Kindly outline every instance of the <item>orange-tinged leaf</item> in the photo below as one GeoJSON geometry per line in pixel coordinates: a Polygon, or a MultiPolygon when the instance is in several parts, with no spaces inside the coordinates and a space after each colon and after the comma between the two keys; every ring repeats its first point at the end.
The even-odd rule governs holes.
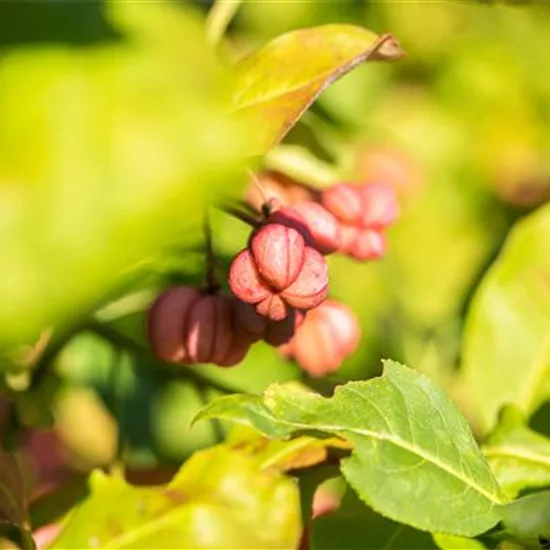
{"type": "Polygon", "coordinates": [[[237,89],[233,100],[234,112],[257,123],[257,134],[253,154],[263,154],[279,142],[324,89],[337,79],[366,60],[398,60],[404,55],[397,42],[390,34],[380,36],[363,28],[352,25],[331,24],[322,26],[296,30],[277,37],[257,52],[242,60],[237,67],[238,74],[237,89]]]}

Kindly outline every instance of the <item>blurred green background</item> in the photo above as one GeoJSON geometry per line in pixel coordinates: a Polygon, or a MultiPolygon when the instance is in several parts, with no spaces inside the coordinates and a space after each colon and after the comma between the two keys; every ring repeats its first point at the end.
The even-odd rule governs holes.
{"type": "MultiPolygon", "coordinates": [[[[157,2],[0,2],[0,235],[4,268],[0,273],[0,333],[7,390],[17,393],[18,420],[25,426],[47,425],[55,417],[58,433],[79,468],[108,463],[117,451],[134,467],[175,466],[195,451],[223,438],[223,425],[202,423],[187,431],[188,422],[202,404],[225,392],[262,391],[270,382],[301,379],[324,391],[345,380],[366,378],[379,373],[382,358],[391,358],[424,371],[452,391],[460,363],[464,318],[476,287],[500,249],[512,225],[550,198],[550,73],[546,70],[550,48],[550,3],[322,1],[249,1],[242,3],[218,57],[204,45],[200,27],[209,2],[157,2]],[[350,305],[361,320],[363,335],[360,348],[335,375],[321,381],[306,381],[301,371],[264,344],[257,344],[241,366],[227,370],[205,365],[180,370],[159,363],[149,354],[144,336],[144,311],[161,288],[174,283],[200,283],[204,275],[201,225],[203,208],[225,195],[240,197],[248,181],[244,171],[247,129],[232,127],[222,115],[231,80],[230,63],[284,31],[338,21],[396,35],[407,55],[400,63],[361,66],[328,89],[285,139],[262,162],[264,166],[320,187],[336,180],[384,180],[397,187],[403,215],[390,232],[387,258],[365,265],[340,257],[330,258],[332,295],[350,305]],[[52,326],[56,327],[48,349],[58,352],[52,370],[45,371],[45,360],[28,361],[29,347],[52,326]]],[[[214,245],[222,266],[245,244],[248,227],[212,209],[214,245]]],[[[468,413],[468,400],[458,388],[457,396],[468,413]]]]}

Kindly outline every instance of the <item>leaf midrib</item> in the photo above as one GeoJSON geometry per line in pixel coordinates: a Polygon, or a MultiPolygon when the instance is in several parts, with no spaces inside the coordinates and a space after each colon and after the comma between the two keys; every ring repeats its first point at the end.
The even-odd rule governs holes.
{"type": "Polygon", "coordinates": [[[350,58],[343,64],[339,64],[330,69],[328,69],[322,73],[303,81],[298,84],[270,94],[265,94],[259,99],[249,100],[240,104],[234,108],[230,110],[228,114],[232,114],[245,109],[258,106],[295,92],[307,87],[315,85],[316,89],[313,99],[322,93],[326,87],[344,74],[350,71],[367,59],[372,53],[372,47],[380,37],[375,35],[372,43],[359,53],[350,58]],[[321,88],[317,90],[317,85],[321,88]]]}
{"type": "MultiPolygon", "coordinates": [[[[416,455],[456,478],[479,493],[492,503],[499,505],[505,504],[505,501],[481,486],[475,480],[463,476],[452,467],[437,458],[420,447],[401,438],[388,434],[363,429],[332,425],[321,425],[307,424],[285,420],[275,416],[271,417],[265,416],[266,419],[289,426],[295,429],[312,430],[324,431],[334,433],[346,439],[344,433],[349,432],[382,441],[387,441],[395,445],[416,455]]],[[[251,421],[238,419],[230,417],[232,420],[251,425],[251,421]]]]}
{"type": "MultiPolygon", "coordinates": [[[[461,481],[482,495],[488,500],[496,504],[503,504],[504,502],[496,495],[487,490],[481,486],[474,480],[461,474],[451,466],[443,462],[437,457],[426,451],[417,445],[409,442],[399,437],[388,434],[381,433],[360,429],[352,429],[339,427],[341,431],[347,431],[382,441],[387,441],[395,445],[416,455],[461,481]]],[[[338,427],[326,427],[327,430],[337,429],[338,427]]]]}

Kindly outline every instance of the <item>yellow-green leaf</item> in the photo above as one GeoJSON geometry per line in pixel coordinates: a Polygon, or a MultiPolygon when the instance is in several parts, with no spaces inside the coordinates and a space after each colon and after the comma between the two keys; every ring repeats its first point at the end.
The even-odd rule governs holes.
{"type": "Polygon", "coordinates": [[[483,451],[494,473],[502,488],[510,497],[515,497],[522,489],[550,486],[550,439],[530,429],[526,425],[523,415],[513,407],[507,407],[502,412],[497,427],[484,444],[483,451]]]}
{"type": "Polygon", "coordinates": [[[174,479],[165,487],[138,488],[127,484],[121,479],[95,471],[91,480],[92,489],[91,496],[72,512],[63,530],[51,547],[65,550],[71,548],[188,548],[295,549],[301,530],[299,495],[296,482],[276,472],[262,471],[256,460],[241,452],[220,446],[197,453],[185,463],[174,479]]]}
{"type": "Polygon", "coordinates": [[[523,413],[530,415],[550,394],[550,246],[550,206],[546,205],[516,225],[506,242],[504,248],[478,289],[467,317],[463,349],[463,388],[472,406],[472,413],[481,433],[487,433],[496,423],[499,410],[506,404],[515,404],[523,413]]]}
{"type": "Polygon", "coordinates": [[[252,154],[263,154],[280,141],[303,113],[328,85],[366,60],[393,60],[401,58],[403,53],[395,39],[390,35],[379,36],[361,27],[341,24],[331,24],[322,26],[296,30],[277,37],[255,53],[242,60],[237,67],[237,88],[233,101],[233,113],[250,120],[256,131],[252,154]]]}
{"type": "Polygon", "coordinates": [[[243,167],[245,133],[226,117],[234,78],[225,72],[206,43],[200,18],[187,6],[173,2],[134,2],[116,1],[108,4],[108,12],[125,37],[102,46],[75,48],[54,45],[5,50],[0,61],[0,233],[3,264],[10,267],[0,271],[0,343],[32,343],[44,328],[69,324],[99,302],[120,283],[122,276],[180,235],[184,243],[198,244],[204,207],[231,190],[243,167]]]}

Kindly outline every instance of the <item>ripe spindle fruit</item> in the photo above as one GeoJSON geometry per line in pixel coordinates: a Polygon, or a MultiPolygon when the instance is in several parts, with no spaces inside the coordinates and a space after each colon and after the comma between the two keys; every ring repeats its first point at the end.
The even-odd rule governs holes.
{"type": "Polygon", "coordinates": [[[302,201],[292,205],[276,210],[268,217],[267,221],[279,223],[297,229],[305,240],[306,244],[315,248],[324,255],[332,253],[337,250],[340,244],[340,227],[338,222],[334,216],[320,204],[312,201],[302,201]]]}
{"type": "Polygon", "coordinates": [[[327,265],[321,253],[307,244],[298,230],[279,223],[269,222],[254,231],[250,239],[248,247],[241,251],[232,262],[229,273],[229,286],[236,297],[245,302],[254,305],[257,313],[274,321],[281,321],[287,317],[291,308],[306,310],[319,305],[326,297],[328,290],[328,272],[327,265]]]}
{"type": "Polygon", "coordinates": [[[387,228],[396,220],[399,210],[395,191],[388,185],[377,183],[372,183],[358,187],[362,197],[361,226],[368,228],[382,230],[387,228]]]}
{"type": "Polygon", "coordinates": [[[286,318],[281,321],[274,321],[258,314],[252,305],[241,302],[237,306],[237,323],[250,333],[252,338],[257,340],[261,339],[272,346],[277,347],[289,341],[293,336],[297,327],[302,323],[305,317],[304,313],[298,310],[291,308],[286,318]]]}
{"type": "Polygon", "coordinates": [[[388,185],[377,183],[368,184],[357,186],[346,183],[341,183],[324,190],[321,196],[321,202],[337,219],[341,223],[339,251],[359,260],[372,260],[382,257],[386,250],[386,243],[383,231],[395,221],[399,210],[395,191],[388,185]]]}
{"type": "Polygon", "coordinates": [[[168,289],[160,295],[150,309],[148,315],[148,334],[151,347],[157,356],[167,362],[192,364],[197,363],[213,363],[222,366],[231,366],[241,361],[252,342],[248,335],[239,329],[235,321],[235,300],[229,297],[212,294],[204,294],[193,288],[185,286],[176,286],[168,289]]]}
{"type": "Polygon", "coordinates": [[[319,377],[335,371],[340,367],[345,358],[355,351],[360,337],[360,329],[358,321],[349,307],[333,300],[327,300],[319,306],[309,312],[301,325],[297,328],[294,336],[290,341],[279,348],[284,357],[294,359],[300,367],[314,377],[319,377]]]}

